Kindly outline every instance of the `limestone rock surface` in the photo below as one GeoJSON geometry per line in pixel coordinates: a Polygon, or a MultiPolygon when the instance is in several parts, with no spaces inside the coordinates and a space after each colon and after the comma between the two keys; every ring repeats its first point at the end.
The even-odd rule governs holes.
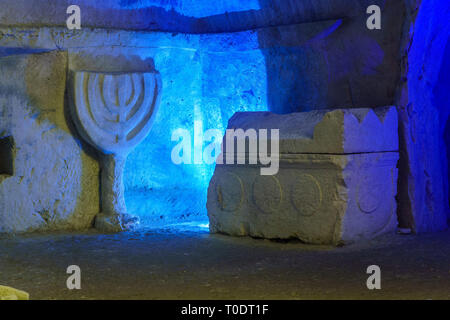
{"type": "Polygon", "coordinates": [[[450,30],[450,2],[422,1],[419,6],[412,2],[409,12],[409,18],[405,24],[410,30],[406,34],[402,48],[403,58],[402,64],[403,68],[401,87],[398,102],[399,107],[401,152],[399,179],[399,215],[401,226],[416,232],[435,232],[447,229],[450,218],[449,186],[450,176],[450,96],[449,92],[450,46],[449,38],[450,30]]]}
{"type": "Polygon", "coordinates": [[[94,152],[77,139],[76,133],[66,117],[65,100],[67,54],[63,52],[51,52],[47,53],[14,55],[0,58],[0,101],[0,137],[10,137],[13,142],[12,148],[14,173],[0,175],[0,232],[13,233],[31,231],[62,230],[82,230],[90,227],[99,209],[99,168],[94,152]]]}

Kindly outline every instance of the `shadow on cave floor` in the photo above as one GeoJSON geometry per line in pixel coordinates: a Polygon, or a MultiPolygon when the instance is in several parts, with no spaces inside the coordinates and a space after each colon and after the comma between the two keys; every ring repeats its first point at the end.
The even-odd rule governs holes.
{"type": "Polygon", "coordinates": [[[327,246],[314,246],[294,242],[282,243],[270,241],[214,235],[181,226],[159,229],[150,229],[111,235],[100,234],[94,230],[79,234],[32,235],[0,240],[0,283],[30,292],[31,299],[450,299],[450,254],[450,229],[446,232],[406,236],[386,235],[374,240],[338,248],[327,246]],[[77,265],[82,269],[82,290],[67,290],[65,284],[68,276],[65,271],[69,265],[77,265]],[[371,290],[366,289],[367,267],[374,264],[380,266],[382,274],[382,290],[371,290]]]}

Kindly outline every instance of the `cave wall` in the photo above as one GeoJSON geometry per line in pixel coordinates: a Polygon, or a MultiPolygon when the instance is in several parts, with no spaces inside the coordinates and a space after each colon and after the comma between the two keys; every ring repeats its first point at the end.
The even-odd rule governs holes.
{"type": "Polygon", "coordinates": [[[366,26],[367,16],[364,9],[357,15],[319,22],[304,23],[288,27],[268,28],[258,31],[259,42],[266,59],[268,90],[267,89],[270,110],[277,113],[284,113],[341,107],[352,108],[388,106],[394,104],[397,82],[400,76],[399,57],[398,53],[400,48],[402,23],[405,12],[404,4],[400,1],[386,1],[382,6],[382,30],[369,30],[366,26]]]}
{"type": "Polygon", "coordinates": [[[450,83],[448,78],[449,70],[449,45],[450,23],[448,18],[450,14],[450,5],[448,1],[409,1],[408,6],[408,16],[405,28],[405,41],[402,52],[402,80],[399,99],[401,156],[399,186],[399,222],[402,227],[410,228],[418,232],[442,230],[446,228],[449,211],[448,186],[448,118],[450,113],[448,88],[450,83]]]}
{"type": "MultiPolygon", "coordinates": [[[[125,171],[126,202],[130,213],[138,214],[144,224],[168,223],[190,219],[205,219],[206,189],[215,165],[197,164],[175,165],[171,159],[171,150],[177,144],[171,140],[172,131],[185,128],[194,137],[194,122],[202,123],[203,131],[211,128],[224,130],[228,120],[236,111],[267,110],[267,93],[265,61],[257,45],[257,35],[253,32],[247,32],[237,35],[246,40],[243,46],[230,45],[227,41],[231,35],[213,35],[207,39],[194,35],[117,31],[85,30],[75,34],[64,29],[45,28],[25,29],[8,28],[0,30],[4,34],[20,36],[0,38],[0,44],[3,48],[0,62],[8,73],[18,74],[18,78],[4,79],[0,95],[6,99],[11,94],[27,101],[34,101],[27,90],[21,88],[31,83],[50,107],[45,108],[32,104],[34,113],[23,112],[23,116],[10,115],[10,109],[26,109],[27,105],[13,101],[3,103],[2,124],[3,136],[13,134],[18,149],[23,148],[24,141],[20,138],[21,134],[27,134],[34,148],[42,148],[45,152],[27,153],[21,166],[30,170],[45,161],[47,151],[59,159],[52,150],[62,148],[65,152],[85,155],[90,161],[87,168],[68,162],[67,166],[55,169],[54,174],[68,183],[85,183],[78,175],[82,175],[85,169],[92,184],[84,184],[85,191],[92,197],[88,200],[80,196],[80,191],[74,186],[60,192],[80,205],[79,212],[74,207],[66,208],[68,213],[53,221],[50,229],[39,215],[41,211],[52,217],[59,217],[54,203],[67,203],[67,199],[59,199],[58,184],[46,176],[56,160],[52,158],[40,168],[39,175],[27,171],[21,176],[26,178],[23,183],[24,190],[31,185],[54,184],[54,188],[31,189],[29,195],[35,202],[49,198],[48,203],[42,205],[45,210],[36,205],[15,207],[5,205],[2,211],[4,218],[3,224],[12,226],[2,231],[11,232],[71,228],[76,229],[89,227],[99,210],[99,181],[98,154],[86,145],[74,129],[71,118],[64,113],[68,105],[67,91],[71,89],[68,80],[73,72],[85,70],[111,72],[147,71],[154,68],[160,73],[163,81],[162,102],[150,135],[129,156],[125,171]],[[47,135],[44,141],[39,140],[40,132],[21,124],[22,131],[7,129],[10,124],[34,122],[39,119],[54,131],[61,127],[67,132],[69,141],[61,141],[60,135],[47,135]],[[47,56],[61,56],[60,60],[47,59],[60,76],[52,81],[41,81],[46,75],[49,64],[45,62],[47,56]],[[29,64],[17,65],[16,60],[35,60],[33,71],[41,77],[31,78],[29,64]],[[81,212],[85,215],[83,224],[79,225],[67,217],[81,212]],[[52,97],[57,94],[61,99],[56,101],[52,97]],[[47,109],[57,113],[58,117],[54,116],[47,109]],[[36,223],[28,221],[35,216],[36,223]],[[21,222],[13,222],[16,216],[21,222]],[[217,73],[218,68],[224,72],[217,73]]],[[[1,198],[17,202],[27,195],[18,192],[5,180],[0,183],[4,187],[1,198]]],[[[20,178],[15,175],[8,180],[14,182],[20,178]]]]}
{"type": "MultiPolygon", "coordinates": [[[[150,63],[161,73],[163,84],[161,107],[149,137],[130,154],[125,171],[126,200],[129,211],[140,215],[144,223],[154,224],[159,221],[164,222],[205,217],[206,190],[215,165],[197,164],[174,165],[169,155],[176,142],[171,141],[172,132],[179,128],[188,130],[194,137],[194,121],[201,123],[203,131],[210,129],[224,130],[230,117],[237,111],[272,111],[282,113],[337,106],[357,107],[364,104],[360,97],[369,105],[391,105],[396,76],[394,69],[396,44],[387,33],[365,33],[365,15],[356,18],[304,23],[290,26],[281,26],[238,32],[214,34],[172,34],[161,32],[139,32],[87,29],[69,31],[64,28],[3,28],[0,43],[5,55],[14,55],[19,48],[27,48],[29,53],[44,51],[62,51],[68,54],[68,72],[80,70],[103,71],[144,71],[150,63]],[[372,85],[372,96],[379,99],[375,103],[361,93],[367,85],[372,85]],[[351,45],[353,36],[364,39],[361,46],[351,45]],[[369,55],[365,53],[374,49],[376,53],[369,55]],[[360,70],[368,71],[358,76],[360,70]],[[350,82],[355,82],[349,91],[350,82]]],[[[91,193],[98,194],[98,190],[94,188],[91,193]]],[[[394,40],[400,36],[395,33],[394,40]]]]}
{"type": "Polygon", "coordinates": [[[99,197],[98,164],[91,150],[77,139],[66,120],[65,97],[65,88],[67,61],[67,52],[57,52],[30,54],[26,51],[22,53],[0,58],[0,138],[10,137],[14,143],[12,152],[13,170],[10,174],[0,174],[0,233],[11,233],[41,230],[82,230],[90,227],[95,216],[99,210],[99,197]]]}
{"type": "MultiPolygon", "coordinates": [[[[178,128],[187,129],[194,137],[194,122],[200,123],[204,131],[211,128],[224,130],[230,117],[237,111],[272,111],[278,113],[342,107],[375,107],[395,104],[399,106],[402,150],[399,189],[399,216],[401,225],[414,228],[418,231],[439,230],[445,227],[446,204],[448,197],[448,174],[446,153],[436,150],[448,150],[448,98],[445,84],[447,75],[444,55],[448,55],[448,24],[440,13],[449,11],[445,2],[435,1],[422,8],[413,1],[381,0],[227,1],[219,2],[184,0],[157,0],[77,1],[82,9],[82,30],[69,31],[65,27],[67,1],[27,0],[4,0],[0,14],[0,54],[5,69],[15,59],[28,59],[37,54],[65,55],[66,59],[57,65],[64,77],[77,70],[115,71],[145,71],[151,66],[161,73],[163,86],[161,106],[151,133],[130,155],[125,170],[126,199],[129,211],[138,214],[149,223],[205,217],[206,189],[215,165],[196,164],[174,165],[169,155],[176,142],[171,140],[172,132],[178,128]],[[373,3],[382,7],[382,30],[367,30],[365,9],[373,3]]],[[[24,92],[10,88],[23,87],[19,80],[4,79],[0,95],[4,102],[0,130],[1,138],[12,134],[12,124],[24,121],[35,125],[13,134],[17,150],[26,142],[35,146],[49,145],[50,151],[30,151],[16,161],[17,173],[32,167],[33,156],[42,162],[46,154],[63,143],[74,162],[77,174],[62,165],[54,175],[70,177],[70,205],[61,213],[54,204],[60,197],[55,189],[47,188],[46,203],[20,207],[22,227],[16,230],[48,229],[47,217],[61,217],[51,227],[83,228],[89,226],[98,210],[98,165],[95,152],[82,143],[63,112],[68,102],[59,100],[50,109],[60,110],[50,114],[24,92]],[[11,105],[17,104],[23,115],[11,121],[11,105]],[[41,134],[43,123],[59,134],[45,135],[41,134]],[[84,183],[83,176],[85,171],[90,182],[84,183]],[[83,201],[84,192],[93,197],[83,201]],[[29,142],[20,137],[27,134],[29,142]],[[28,112],[29,105],[36,111],[28,112]]],[[[30,186],[45,183],[44,174],[38,175],[30,171],[16,177],[1,176],[0,184],[4,200],[14,194],[18,179],[28,179],[30,186]]],[[[66,78],[59,77],[57,87],[40,80],[39,85],[49,92],[58,91],[61,96],[67,91],[66,78]]],[[[0,225],[9,225],[18,207],[3,205],[0,225]]],[[[32,199],[43,197],[36,186],[29,189],[32,199]]],[[[39,75],[45,76],[46,63],[39,71],[39,75]]],[[[44,173],[53,170],[46,164],[44,173]]]]}
{"type": "Polygon", "coordinates": [[[156,31],[197,34],[234,32],[274,26],[279,26],[359,16],[371,5],[378,5],[382,7],[389,2],[402,2],[390,0],[234,0],[211,1],[207,0],[100,0],[96,1],[86,0],[3,0],[0,15],[0,25],[5,26],[46,27],[65,27],[67,17],[66,10],[69,5],[77,4],[81,9],[82,15],[82,25],[87,28],[99,28],[129,30],[156,31]]]}

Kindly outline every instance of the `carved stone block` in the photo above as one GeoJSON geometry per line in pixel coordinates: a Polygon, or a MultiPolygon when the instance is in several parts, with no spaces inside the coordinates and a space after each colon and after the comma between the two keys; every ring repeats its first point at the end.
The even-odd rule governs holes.
{"type": "Polygon", "coordinates": [[[280,130],[280,168],[278,174],[271,176],[261,176],[259,165],[217,165],[209,187],[207,205],[211,231],[240,236],[249,236],[273,239],[297,238],[307,243],[322,244],[337,244],[376,236],[384,232],[394,231],[397,225],[396,206],[398,152],[394,151],[397,147],[397,115],[394,107],[375,110],[365,109],[325,111],[280,115],[265,113],[238,113],[230,120],[229,128],[263,128],[280,130]],[[368,152],[372,140],[373,152],[368,152]]]}
{"type": "Polygon", "coordinates": [[[127,212],[124,198],[123,171],[127,156],[131,150],[147,136],[152,126],[159,105],[161,86],[161,81],[159,73],[114,73],[74,72],[73,77],[73,103],[71,111],[73,119],[80,134],[86,141],[103,153],[101,164],[101,204],[102,212],[96,217],[95,226],[101,230],[114,232],[128,229],[138,222],[137,218],[130,216],[127,212]]]}

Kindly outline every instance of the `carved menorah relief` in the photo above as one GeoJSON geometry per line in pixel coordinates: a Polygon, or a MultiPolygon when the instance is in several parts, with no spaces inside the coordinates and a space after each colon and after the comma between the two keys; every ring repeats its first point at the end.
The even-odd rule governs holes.
{"type": "Polygon", "coordinates": [[[123,171],[128,154],[135,147],[147,136],[151,128],[159,105],[161,93],[161,79],[159,73],[116,73],[74,72],[73,77],[73,104],[71,110],[76,127],[83,139],[101,152],[101,212],[96,216],[95,227],[103,231],[114,232],[126,230],[131,228],[138,223],[138,219],[128,214],[124,198],[123,171]]]}

